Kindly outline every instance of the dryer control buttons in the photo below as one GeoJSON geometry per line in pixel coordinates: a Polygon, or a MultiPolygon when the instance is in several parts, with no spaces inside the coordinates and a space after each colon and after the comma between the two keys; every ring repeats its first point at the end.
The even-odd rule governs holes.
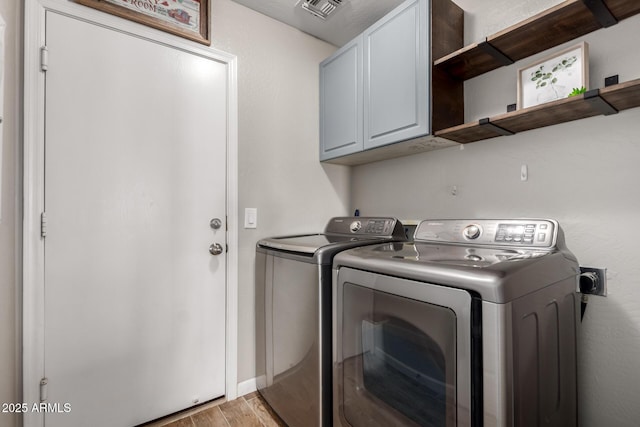
{"type": "Polygon", "coordinates": [[[464,228],[463,232],[463,236],[467,239],[473,240],[478,238],[481,234],[482,230],[480,226],[475,224],[471,224],[464,228]]]}
{"type": "Polygon", "coordinates": [[[361,221],[354,221],[350,224],[350,228],[351,232],[355,233],[359,231],[362,227],[362,225],[361,221]]]}

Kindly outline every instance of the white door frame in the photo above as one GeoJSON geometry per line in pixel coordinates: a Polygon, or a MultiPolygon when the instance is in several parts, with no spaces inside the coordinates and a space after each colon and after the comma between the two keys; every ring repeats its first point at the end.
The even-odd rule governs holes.
{"type": "MultiPolygon", "coordinates": [[[[238,158],[237,143],[238,137],[237,96],[237,60],[235,56],[135,23],[64,0],[25,0],[24,57],[24,170],[23,196],[24,210],[23,233],[23,320],[22,324],[23,358],[23,402],[31,405],[40,401],[40,382],[44,372],[44,241],[40,235],[41,230],[40,217],[44,209],[44,193],[45,75],[41,68],[41,48],[45,43],[45,16],[47,11],[59,13],[215,60],[226,65],[228,90],[227,109],[228,113],[226,198],[227,206],[227,239],[228,243],[226,285],[226,325],[225,396],[229,401],[237,398],[237,347],[238,219],[238,158]]],[[[24,426],[42,426],[44,418],[42,413],[28,411],[24,416],[24,426]]]]}

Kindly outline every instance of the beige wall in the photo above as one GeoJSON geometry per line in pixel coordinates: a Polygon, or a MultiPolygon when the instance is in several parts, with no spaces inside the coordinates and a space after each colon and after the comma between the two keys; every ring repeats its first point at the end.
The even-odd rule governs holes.
{"type": "Polygon", "coordinates": [[[335,47],[228,0],[215,0],[213,4],[213,46],[238,56],[239,119],[239,207],[242,225],[244,207],[258,208],[258,229],[240,229],[239,280],[238,382],[255,377],[254,314],[254,255],[256,241],[263,237],[293,233],[322,231],[329,217],[347,214],[349,191],[349,169],[341,166],[321,165],[318,160],[318,107],[318,63],[332,53],[335,47]]]}
{"type": "MultiPolygon", "coordinates": [[[[352,208],[358,207],[364,215],[374,213],[415,219],[468,217],[549,217],[557,219],[565,230],[568,246],[578,258],[581,265],[608,268],[609,294],[607,298],[591,297],[580,333],[579,364],[580,422],[583,427],[614,426],[636,426],[640,417],[639,393],[640,373],[640,264],[637,260],[638,233],[633,228],[640,215],[640,199],[637,188],[640,181],[640,107],[607,117],[601,116],[466,145],[462,150],[457,147],[357,167],[352,170],[352,208]],[[528,164],[529,181],[520,181],[520,167],[528,164]],[[456,196],[451,191],[453,186],[458,187],[456,196]]],[[[618,73],[622,82],[640,78],[640,56],[636,53],[640,16],[635,16],[607,29],[602,29],[583,38],[590,46],[591,87],[602,87],[604,77],[618,73]]],[[[507,104],[515,102],[517,69],[533,62],[546,52],[468,81],[465,86],[466,120],[471,121],[505,112],[507,104]]],[[[491,29],[485,36],[500,29],[500,23],[509,21],[512,3],[501,0],[458,0],[458,4],[466,11],[465,19],[473,24],[466,36],[468,43],[480,40],[480,29],[491,29]]],[[[537,7],[540,2],[536,0],[518,2],[520,7],[537,7]]],[[[570,46],[578,43],[581,39],[563,45],[570,46]]]]}
{"type": "MultiPolygon", "coordinates": [[[[21,52],[22,12],[20,2],[3,0],[0,4],[0,12],[6,24],[5,34],[4,81],[4,115],[1,127],[3,142],[0,154],[2,176],[0,180],[1,185],[0,240],[0,404],[6,402],[19,402],[20,389],[18,384],[20,364],[18,327],[20,310],[18,302],[19,253],[16,249],[20,231],[18,221],[19,215],[17,201],[20,169],[19,164],[21,109],[20,93],[21,71],[21,52]]],[[[0,427],[15,425],[17,421],[13,414],[0,413],[0,427]]]]}

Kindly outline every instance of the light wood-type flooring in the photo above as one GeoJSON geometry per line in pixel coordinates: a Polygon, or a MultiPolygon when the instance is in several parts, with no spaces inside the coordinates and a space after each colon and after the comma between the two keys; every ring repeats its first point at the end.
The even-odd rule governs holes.
{"type": "Polygon", "coordinates": [[[258,393],[254,392],[229,402],[217,401],[152,422],[140,427],[287,427],[271,409],[258,393]]]}

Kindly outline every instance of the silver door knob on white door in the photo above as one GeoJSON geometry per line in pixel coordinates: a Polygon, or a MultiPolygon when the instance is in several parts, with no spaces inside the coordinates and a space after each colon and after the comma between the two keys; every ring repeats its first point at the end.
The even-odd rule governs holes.
{"type": "Polygon", "coordinates": [[[218,243],[214,243],[210,245],[209,250],[210,254],[213,255],[220,255],[224,250],[223,246],[218,243]]]}

